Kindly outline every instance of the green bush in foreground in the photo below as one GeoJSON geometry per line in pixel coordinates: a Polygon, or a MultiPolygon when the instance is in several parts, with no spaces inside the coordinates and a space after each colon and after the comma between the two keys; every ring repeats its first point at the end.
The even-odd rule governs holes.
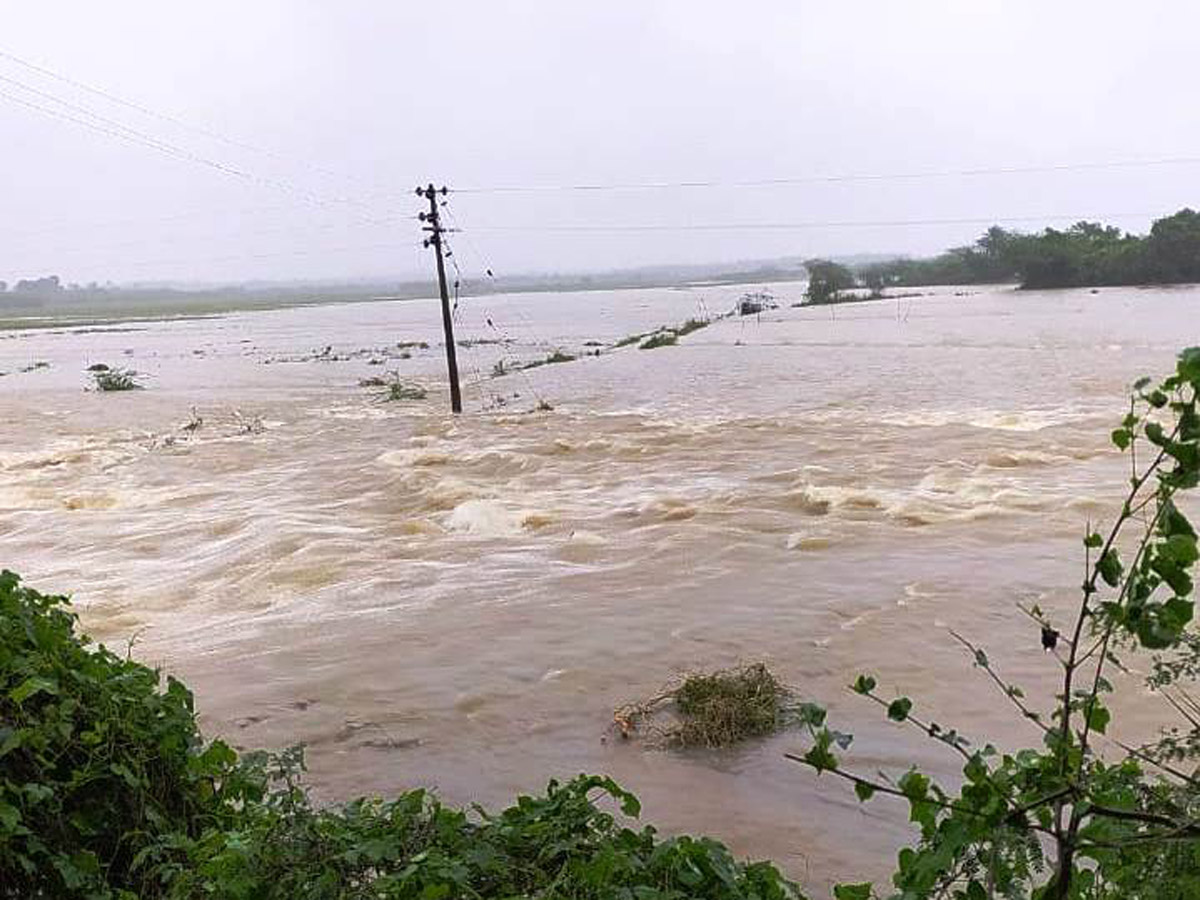
{"type": "Polygon", "coordinates": [[[605,795],[628,817],[639,814],[638,800],[606,777],[581,776],[564,785],[551,782],[544,797],[519,797],[516,805],[496,815],[451,810],[420,789],[390,801],[363,798],[339,807],[315,809],[298,780],[304,766],[301,752],[237,755],[221,741],[204,742],[195,723],[191,694],[181,683],[90,643],[76,631],[65,597],[41,595],[6,570],[0,577],[0,899],[85,898],[92,900],[191,900],[195,898],[294,900],[481,897],[686,898],[781,900],[801,895],[770,863],[739,863],[715,840],[686,837],[660,839],[652,828],[631,829],[595,802],[605,795]]]}
{"type": "Polygon", "coordinates": [[[141,866],[161,841],[189,839],[210,828],[232,825],[235,804],[247,799],[247,787],[232,750],[219,741],[204,745],[195,724],[191,692],[171,677],[163,685],[157,672],[89,643],[74,632],[75,616],[65,609],[65,597],[46,596],[20,585],[17,575],[6,571],[0,574],[0,897],[73,897],[142,896],[146,887],[141,866]]]}

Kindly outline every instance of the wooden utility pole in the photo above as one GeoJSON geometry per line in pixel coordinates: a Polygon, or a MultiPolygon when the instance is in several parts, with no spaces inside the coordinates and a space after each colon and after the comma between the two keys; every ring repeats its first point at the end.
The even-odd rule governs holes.
{"type": "Polygon", "coordinates": [[[421,212],[418,219],[426,223],[423,229],[431,235],[423,241],[425,247],[433,246],[436,254],[437,270],[441,301],[445,344],[450,388],[451,408],[454,414],[462,413],[462,406],[451,308],[448,293],[443,255],[442,236],[443,230],[441,226],[437,203],[437,194],[445,195],[449,192],[445,186],[437,190],[431,182],[427,187],[417,187],[416,194],[428,199],[430,207],[429,213],[421,212]]]}

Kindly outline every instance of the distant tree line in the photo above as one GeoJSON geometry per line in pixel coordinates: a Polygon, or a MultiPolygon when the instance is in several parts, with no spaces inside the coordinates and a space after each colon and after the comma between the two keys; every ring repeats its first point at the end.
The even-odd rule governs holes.
{"type": "MultiPolygon", "coordinates": [[[[13,286],[12,291],[19,293],[29,293],[42,294],[58,292],[64,289],[60,279],[56,274],[42,278],[18,280],[13,286]]],[[[0,280],[0,293],[8,291],[8,282],[0,280]]]]}
{"type": "Polygon", "coordinates": [[[1200,213],[1186,208],[1154,222],[1148,235],[1137,235],[1095,222],[1081,221],[1064,230],[1049,228],[1031,235],[994,226],[970,246],[956,248],[928,259],[899,259],[857,267],[854,271],[857,283],[877,294],[887,287],[1014,282],[1027,289],[1087,286],[1161,284],[1200,282],[1200,213]]]}

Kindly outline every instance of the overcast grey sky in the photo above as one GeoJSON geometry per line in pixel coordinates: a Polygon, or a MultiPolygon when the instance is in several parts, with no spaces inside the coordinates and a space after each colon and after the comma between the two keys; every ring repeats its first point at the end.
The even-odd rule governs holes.
{"type": "MultiPolygon", "coordinates": [[[[417,241],[415,183],[432,179],[456,188],[705,180],[722,182],[1200,157],[1200,110],[1195,101],[1195,48],[1200,6],[1192,2],[905,2],[642,0],[420,3],[398,0],[210,0],[194,5],[148,0],[6,0],[1,7],[0,138],[4,148],[0,203],[0,280],[56,273],[68,282],[406,276],[429,271],[417,241]],[[190,128],[134,110],[20,65],[12,56],[187,123],[190,128]],[[159,149],[115,137],[127,128],[159,149]]],[[[1009,220],[1031,229],[1060,216],[1104,217],[1134,230],[1183,205],[1196,205],[1200,164],[1180,164],[966,177],[819,182],[774,186],[465,194],[450,198],[457,222],[471,235],[459,241],[459,257],[469,271],[486,255],[498,273],[869,251],[925,252],[968,241],[984,227],[976,223],[632,232],[522,230],[525,226],[740,225],[963,219],[1009,220]]]]}

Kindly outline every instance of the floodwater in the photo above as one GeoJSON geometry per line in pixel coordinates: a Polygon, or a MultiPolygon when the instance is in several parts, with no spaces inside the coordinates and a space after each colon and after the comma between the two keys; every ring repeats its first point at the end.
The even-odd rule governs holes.
{"type": "MultiPolygon", "coordinates": [[[[804,744],[795,733],[725,753],[668,753],[604,737],[615,705],[652,694],[681,671],[764,659],[805,696],[829,704],[833,724],[858,736],[848,761],[861,771],[902,771],[910,759],[952,778],[956,763],[844,689],[858,671],[874,672],[885,692],[905,692],[935,721],[1007,745],[1037,741],[947,634],[951,627],[986,646],[995,665],[1036,693],[1054,669],[1015,603],[1070,604],[1082,570],[1080,535],[1115,509],[1127,470],[1106,436],[1124,411],[1127,386],[1137,375],[1166,373],[1178,348],[1200,342],[1200,288],[1028,293],[980,288],[821,309],[791,309],[800,287],[778,284],[779,310],[720,321],[660,350],[623,349],[491,379],[495,362],[543,358],[556,347],[577,355],[633,333],[730,308],[746,286],[502,296],[461,300],[459,338],[511,341],[462,347],[467,413],[447,414],[437,306],[428,300],[239,313],[216,318],[0,332],[0,561],[41,589],[73,593],[91,634],[183,677],[196,691],[204,729],[245,748],[307,743],[314,788],[324,800],[432,784],[450,801],[496,804],[581,771],[609,772],[642,797],[646,818],[668,831],[707,831],[743,854],[774,858],[810,887],[883,875],[909,832],[901,808],[885,798],[860,807],[845,784],[788,763],[781,755],[804,744]],[[104,394],[83,390],[96,361],[146,372],[146,391],[104,394]],[[386,402],[359,380],[392,371],[429,389],[426,400],[386,402]]],[[[1125,688],[1135,730],[1163,715],[1135,683],[1125,688]]]]}

